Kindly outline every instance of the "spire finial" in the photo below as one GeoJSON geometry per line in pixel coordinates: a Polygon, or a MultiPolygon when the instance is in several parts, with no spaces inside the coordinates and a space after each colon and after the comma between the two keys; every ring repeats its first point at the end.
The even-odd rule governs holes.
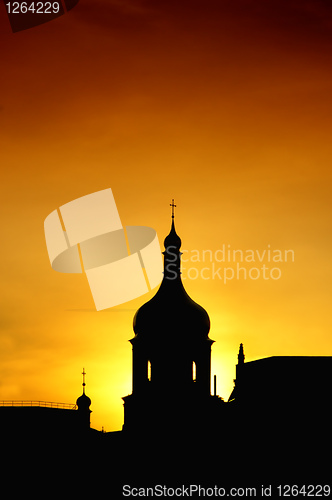
{"type": "Polygon", "coordinates": [[[82,382],[83,390],[83,394],[85,394],[85,388],[86,384],[85,381],[85,377],[86,373],[84,367],[83,369],[82,375],[83,377],[83,384],[82,382]]]}
{"type": "Polygon", "coordinates": [[[242,342],[240,345],[238,356],[238,364],[243,364],[245,359],[243,344],[242,342]]]}
{"type": "Polygon", "coordinates": [[[174,209],[176,206],[174,203],[174,199],[172,199],[172,203],[170,205],[172,208],[172,219],[174,219],[174,209]]]}

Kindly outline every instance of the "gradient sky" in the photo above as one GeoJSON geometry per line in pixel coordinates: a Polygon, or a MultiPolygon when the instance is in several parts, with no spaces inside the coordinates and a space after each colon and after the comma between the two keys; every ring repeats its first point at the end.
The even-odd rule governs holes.
{"type": "MultiPolygon", "coordinates": [[[[176,225],[185,250],[217,250],[224,244],[232,249],[293,249],[295,261],[276,264],[282,271],[280,280],[255,280],[185,279],[185,287],[192,298],[206,308],[211,318],[212,372],[218,376],[218,393],[227,400],[232,388],[239,343],[243,341],[247,360],[274,355],[331,355],[331,243],[332,7],[329,0],[145,0],[81,0],[73,10],[55,20],[29,30],[12,34],[3,4],[0,4],[1,74],[0,114],[1,200],[2,227],[1,268],[0,399],[18,399],[74,402],[81,392],[81,373],[83,365],[87,373],[87,393],[92,399],[92,427],[119,430],[123,422],[122,397],[131,392],[131,357],[132,319],[136,309],[156,291],[112,309],[96,312],[85,275],[62,274],[51,270],[43,230],[43,221],[52,210],[80,196],[111,187],[124,225],[147,225],[157,230],[161,244],[169,230],[171,197],[177,202],[176,225]]],[[[188,263],[199,270],[212,263],[188,263]]],[[[250,267],[261,267],[261,263],[246,263],[250,267]]]]}

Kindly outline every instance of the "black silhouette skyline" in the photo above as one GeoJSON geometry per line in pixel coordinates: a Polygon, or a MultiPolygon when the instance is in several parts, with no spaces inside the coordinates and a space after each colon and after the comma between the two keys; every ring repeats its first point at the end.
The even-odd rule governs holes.
{"type": "Polygon", "coordinates": [[[175,230],[174,199],[172,206],[171,230],[164,240],[164,274],[162,282],[154,297],[139,308],[133,319],[134,336],[130,341],[132,345],[132,393],[124,397],[124,424],[121,430],[110,432],[100,432],[90,427],[91,399],[86,394],[85,370],[83,369],[83,393],[77,400],[75,409],[40,406],[0,406],[2,440],[13,460],[18,449],[23,453],[22,465],[25,471],[34,466],[47,475],[60,468],[80,470],[80,460],[84,461],[89,472],[99,485],[106,483],[112,491],[120,492],[123,485],[135,481],[142,485],[158,482],[218,483],[234,485],[242,481],[254,483],[317,482],[328,482],[330,462],[326,454],[331,441],[330,416],[330,400],[332,364],[332,356],[277,356],[245,362],[244,344],[240,344],[234,389],[227,402],[211,391],[211,348],[214,341],[209,337],[210,323],[208,313],[187,294],[181,279],[181,240],[175,230]],[[32,449],[38,457],[27,464],[27,455],[32,449]],[[74,450],[76,460],[72,460],[72,454],[63,453],[64,449],[74,450]]]}

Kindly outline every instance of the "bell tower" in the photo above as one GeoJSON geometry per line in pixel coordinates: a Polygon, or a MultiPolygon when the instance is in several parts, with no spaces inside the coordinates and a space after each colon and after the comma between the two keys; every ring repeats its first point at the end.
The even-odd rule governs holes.
{"type": "Polygon", "coordinates": [[[155,296],[139,308],[134,317],[133,324],[135,335],[130,341],[132,345],[132,394],[123,398],[125,416],[123,430],[128,431],[142,430],[159,432],[163,429],[178,429],[197,425],[197,420],[203,423],[205,411],[212,397],[210,393],[211,363],[211,346],[214,341],[209,338],[210,320],[206,311],[188,296],[181,279],[181,240],[175,230],[174,199],[172,202],[171,229],[165,240],[163,280],[155,296]]]}

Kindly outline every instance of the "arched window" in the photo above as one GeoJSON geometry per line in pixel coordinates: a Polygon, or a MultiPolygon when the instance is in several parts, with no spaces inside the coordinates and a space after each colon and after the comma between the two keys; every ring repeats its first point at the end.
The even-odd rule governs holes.
{"type": "Polygon", "coordinates": [[[194,361],[192,364],[192,379],[195,383],[196,381],[196,368],[197,370],[196,364],[194,361]]]}
{"type": "Polygon", "coordinates": [[[147,372],[148,380],[151,381],[151,363],[148,359],[147,372]]]}

